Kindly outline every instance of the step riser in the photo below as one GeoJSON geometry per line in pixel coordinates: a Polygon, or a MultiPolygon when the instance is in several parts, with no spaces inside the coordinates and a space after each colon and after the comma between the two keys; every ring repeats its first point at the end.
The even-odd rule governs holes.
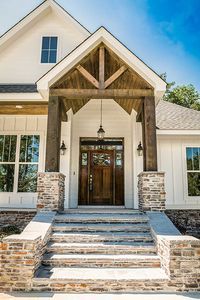
{"type": "Polygon", "coordinates": [[[106,242],[152,242],[153,240],[150,236],[149,238],[147,237],[136,237],[132,238],[128,237],[117,238],[113,237],[114,238],[95,237],[91,236],[90,238],[85,237],[78,237],[80,238],[74,237],[64,237],[54,236],[49,240],[52,242],[58,242],[81,243],[106,242]]]}
{"type": "Polygon", "coordinates": [[[87,259],[81,260],[73,259],[65,260],[67,259],[61,260],[63,259],[55,260],[51,259],[49,260],[44,260],[43,259],[42,264],[46,266],[59,267],[83,267],[94,268],[98,267],[103,268],[101,267],[108,268],[116,267],[118,268],[122,267],[129,268],[144,268],[142,267],[149,268],[155,268],[160,267],[160,263],[159,260],[149,260],[145,262],[144,260],[140,261],[136,260],[129,261],[128,259],[123,261],[123,260],[118,261],[110,260],[100,260],[102,259],[95,260],[87,259]]]}
{"type": "Polygon", "coordinates": [[[122,281],[112,280],[100,280],[96,281],[80,280],[67,280],[67,282],[61,281],[55,281],[55,280],[51,282],[39,280],[41,281],[35,282],[34,281],[32,290],[37,291],[59,292],[78,293],[87,293],[91,292],[95,293],[110,292],[108,293],[117,292],[130,293],[136,291],[158,291],[163,290],[167,291],[169,288],[166,280],[151,280],[153,281],[145,280],[132,280],[128,281],[126,280],[122,281]]]}
{"type": "Polygon", "coordinates": [[[47,249],[47,253],[49,253],[53,252],[59,254],[103,254],[117,255],[120,254],[156,254],[156,249],[154,248],[138,248],[128,249],[125,247],[126,248],[111,249],[107,249],[99,247],[92,249],[94,248],[76,248],[56,247],[52,247],[47,249]]]}
{"type": "Polygon", "coordinates": [[[134,226],[121,228],[117,227],[114,227],[114,226],[110,228],[106,227],[94,228],[96,227],[86,226],[80,227],[66,226],[53,226],[52,230],[54,231],[52,232],[72,232],[70,233],[77,232],[94,232],[92,233],[99,232],[101,233],[106,232],[110,232],[108,233],[117,232],[126,233],[128,232],[135,233],[139,232],[146,233],[150,232],[150,230],[149,226],[145,227],[138,227],[134,226]]]}

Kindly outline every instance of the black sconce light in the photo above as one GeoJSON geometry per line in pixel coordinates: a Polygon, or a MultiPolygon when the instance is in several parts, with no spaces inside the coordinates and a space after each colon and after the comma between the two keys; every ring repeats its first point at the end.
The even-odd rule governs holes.
{"type": "Polygon", "coordinates": [[[61,155],[64,155],[67,148],[66,147],[64,142],[63,140],[60,148],[60,151],[61,155]]]}
{"type": "Polygon", "coordinates": [[[140,141],[137,148],[138,156],[142,156],[143,154],[143,148],[141,143],[140,141]]]}

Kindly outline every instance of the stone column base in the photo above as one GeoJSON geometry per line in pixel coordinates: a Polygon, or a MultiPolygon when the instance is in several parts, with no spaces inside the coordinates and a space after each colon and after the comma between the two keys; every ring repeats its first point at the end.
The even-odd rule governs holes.
{"type": "Polygon", "coordinates": [[[139,209],[142,211],[164,211],[165,209],[165,201],[166,201],[165,197],[166,193],[165,194],[164,177],[165,172],[143,172],[138,175],[138,189],[139,205],[139,209]]]}
{"type": "Polygon", "coordinates": [[[61,173],[57,172],[40,172],[38,173],[37,186],[38,197],[37,204],[37,208],[38,210],[49,211],[62,211],[64,210],[64,206],[65,184],[65,177],[66,176],[61,173]]]}

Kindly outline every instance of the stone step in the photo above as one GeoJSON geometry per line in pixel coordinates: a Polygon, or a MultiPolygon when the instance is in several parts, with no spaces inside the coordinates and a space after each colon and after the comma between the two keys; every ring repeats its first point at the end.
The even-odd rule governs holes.
{"type": "Polygon", "coordinates": [[[59,243],[49,243],[47,246],[47,252],[54,252],[58,254],[62,253],[69,254],[124,254],[156,254],[156,248],[154,244],[155,243],[147,242],[122,242],[120,243],[116,242],[111,242],[105,243],[107,242],[91,243],[68,243],[63,242],[59,243]]]}
{"type": "Polygon", "coordinates": [[[57,267],[88,267],[92,268],[99,267],[116,267],[139,268],[144,267],[151,268],[160,267],[160,258],[156,255],[134,255],[130,254],[126,255],[123,254],[119,255],[105,255],[99,254],[101,255],[88,254],[84,255],[84,254],[79,255],[75,254],[65,254],[49,253],[44,255],[42,262],[43,265],[47,265],[57,267]]]}
{"type": "Polygon", "coordinates": [[[86,223],[88,224],[92,223],[96,224],[103,223],[111,223],[109,224],[115,223],[113,224],[120,223],[129,223],[134,224],[147,223],[149,219],[148,218],[147,216],[138,214],[113,214],[109,213],[105,214],[104,213],[98,214],[97,213],[91,214],[83,213],[81,214],[57,214],[55,218],[55,222],[58,223],[81,223],[85,224],[86,223]]]}
{"type": "Polygon", "coordinates": [[[84,242],[88,243],[93,242],[123,242],[132,241],[132,242],[136,241],[140,242],[144,241],[148,242],[152,242],[153,240],[151,234],[149,233],[138,232],[134,233],[128,232],[130,233],[116,232],[112,233],[106,232],[83,232],[79,233],[73,232],[75,233],[67,232],[53,232],[51,236],[50,240],[56,242],[71,242],[69,243],[78,242],[82,243],[84,242]]]}
{"type": "Polygon", "coordinates": [[[51,291],[53,292],[58,291],[63,292],[82,293],[97,292],[95,293],[108,292],[125,292],[127,293],[135,291],[155,291],[166,290],[169,278],[161,268],[90,268],[61,268],[42,266],[38,271],[36,276],[33,280],[32,290],[37,291],[51,291]]]}
{"type": "Polygon", "coordinates": [[[106,223],[98,224],[92,224],[74,223],[76,224],[70,223],[58,223],[53,225],[52,229],[54,230],[52,231],[73,232],[100,232],[149,232],[151,227],[147,224],[122,224],[124,223],[116,224],[104,224],[106,223]]]}
{"type": "Polygon", "coordinates": [[[72,209],[68,209],[63,212],[58,213],[58,215],[67,214],[104,214],[110,214],[114,215],[115,214],[119,214],[124,215],[122,214],[136,215],[134,214],[144,215],[144,213],[139,211],[139,210],[130,209],[122,208],[110,207],[112,208],[107,207],[101,208],[103,207],[99,207],[95,206],[97,207],[87,208],[82,208],[72,209]]]}

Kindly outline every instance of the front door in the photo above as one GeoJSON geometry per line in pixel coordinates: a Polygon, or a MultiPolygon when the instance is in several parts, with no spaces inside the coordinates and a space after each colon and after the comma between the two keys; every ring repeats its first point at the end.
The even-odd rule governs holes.
{"type": "Polygon", "coordinates": [[[114,155],[114,151],[112,150],[93,150],[95,151],[90,151],[90,163],[89,186],[89,201],[90,205],[112,205],[113,203],[113,168],[114,164],[113,161],[114,155]]]}
{"type": "Polygon", "coordinates": [[[124,147],[123,138],[108,138],[100,141],[94,138],[80,138],[80,156],[79,179],[79,196],[78,205],[124,205],[124,147]]]}

